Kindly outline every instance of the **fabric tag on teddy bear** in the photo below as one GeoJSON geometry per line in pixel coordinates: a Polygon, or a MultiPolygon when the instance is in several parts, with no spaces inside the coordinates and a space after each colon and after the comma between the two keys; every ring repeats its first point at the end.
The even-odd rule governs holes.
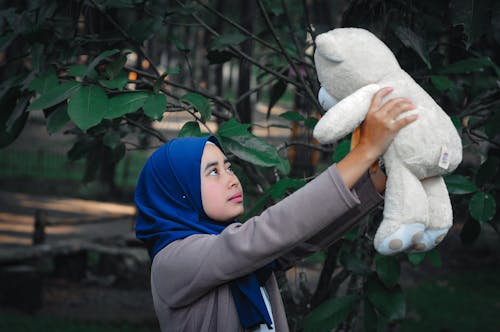
{"type": "Polygon", "coordinates": [[[448,169],[449,167],[450,162],[449,159],[449,153],[445,145],[441,147],[441,152],[439,161],[438,166],[444,169],[448,169]]]}

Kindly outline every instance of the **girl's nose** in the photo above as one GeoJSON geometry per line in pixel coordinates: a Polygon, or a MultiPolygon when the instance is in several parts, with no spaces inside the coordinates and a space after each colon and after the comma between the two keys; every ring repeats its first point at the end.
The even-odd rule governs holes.
{"type": "Polygon", "coordinates": [[[234,173],[230,172],[228,174],[227,172],[228,180],[228,186],[231,188],[238,185],[239,180],[238,179],[234,173]]]}

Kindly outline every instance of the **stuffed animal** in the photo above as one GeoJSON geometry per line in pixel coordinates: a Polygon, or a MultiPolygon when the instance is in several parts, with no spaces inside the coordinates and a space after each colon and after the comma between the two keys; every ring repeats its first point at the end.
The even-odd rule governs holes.
{"type": "Polygon", "coordinates": [[[407,97],[417,108],[400,115],[405,116],[416,113],[420,116],[416,121],[400,130],[382,157],[386,170],[387,178],[383,219],[375,235],[374,246],[379,253],[389,255],[404,251],[411,252],[429,250],[437,245],[445,236],[452,224],[452,210],[447,188],[441,175],[452,171],[460,164],[462,157],[461,139],[451,120],[433,99],[401,68],[392,52],[385,44],[369,31],[358,28],[338,28],[317,36],[314,58],[318,77],[321,87],[318,97],[320,104],[327,110],[314,129],[313,135],[321,143],[333,143],[355,130],[365,118],[374,93],[383,87],[391,87],[395,90],[385,98],[407,97]]]}

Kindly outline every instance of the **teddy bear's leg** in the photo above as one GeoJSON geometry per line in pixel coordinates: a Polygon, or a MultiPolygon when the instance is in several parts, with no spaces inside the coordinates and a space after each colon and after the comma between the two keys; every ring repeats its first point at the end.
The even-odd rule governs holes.
{"type": "Polygon", "coordinates": [[[420,181],[402,164],[398,161],[387,164],[387,180],[385,196],[384,214],[384,218],[377,231],[374,240],[374,246],[378,252],[385,255],[389,255],[404,251],[413,246],[416,241],[422,238],[428,222],[428,201],[423,187],[420,181]]]}
{"type": "Polygon", "coordinates": [[[424,189],[427,194],[429,207],[429,222],[421,240],[414,246],[414,251],[419,251],[430,250],[443,240],[443,239],[452,225],[453,216],[451,204],[449,197],[447,188],[443,178],[439,176],[437,177],[433,177],[422,180],[422,184],[424,189]]]}

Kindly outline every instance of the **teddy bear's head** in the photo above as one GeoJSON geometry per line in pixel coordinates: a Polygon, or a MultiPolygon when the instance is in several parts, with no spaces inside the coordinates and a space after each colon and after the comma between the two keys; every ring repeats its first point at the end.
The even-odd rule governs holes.
{"type": "Polygon", "coordinates": [[[335,99],[340,100],[344,98],[360,88],[369,84],[377,83],[382,79],[393,72],[401,69],[394,55],[391,51],[383,42],[370,32],[364,29],[356,28],[338,28],[321,34],[316,37],[316,50],[314,56],[318,78],[323,88],[335,99]]]}

